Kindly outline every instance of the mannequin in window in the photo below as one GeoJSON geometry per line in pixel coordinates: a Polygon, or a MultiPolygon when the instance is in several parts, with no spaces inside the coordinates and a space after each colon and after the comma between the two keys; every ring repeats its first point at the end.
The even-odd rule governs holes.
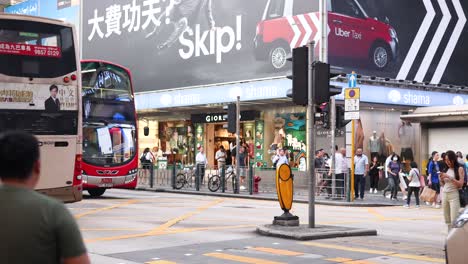
{"type": "Polygon", "coordinates": [[[364,131],[361,119],[358,119],[357,124],[356,130],[355,141],[356,144],[355,149],[361,148],[362,149],[363,149],[364,141],[365,138],[364,131]]]}
{"type": "Polygon", "coordinates": [[[393,146],[391,142],[387,137],[386,139],[384,132],[382,132],[379,138],[380,149],[379,154],[380,157],[379,162],[385,162],[385,161],[390,154],[393,153],[393,146]]]}
{"type": "Polygon", "coordinates": [[[414,129],[409,121],[408,122],[402,121],[398,129],[398,134],[400,139],[401,145],[401,157],[403,161],[413,161],[414,159],[413,153],[414,133],[414,129]]]}
{"type": "Polygon", "coordinates": [[[380,148],[379,139],[376,131],[373,131],[373,133],[371,137],[369,139],[369,151],[371,154],[371,159],[376,156],[379,156],[380,148]]]}

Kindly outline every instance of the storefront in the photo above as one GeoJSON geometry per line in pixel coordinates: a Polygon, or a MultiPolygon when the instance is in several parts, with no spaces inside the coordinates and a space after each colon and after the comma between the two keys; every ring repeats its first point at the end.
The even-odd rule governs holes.
{"type": "MultiPolygon", "coordinates": [[[[286,94],[291,84],[288,79],[279,79],[183,89],[171,91],[161,91],[140,93],[136,95],[137,109],[143,113],[146,119],[152,112],[165,111],[165,118],[151,118],[159,121],[157,139],[164,152],[168,153],[171,138],[178,148],[190,149],[181,153],[179,158],[190,165],[198,147],[204,146],[210,165],[216,165],[214,154],[221,144],[229,150],[229,143],[235,140],[234,135],[227,133],[225,126],[227,122],[223,106],[234,101],[237,95],[241,96],[241,108],[244,114],[241,120],[241,137],[249,146],[253,146],[252,159],[258,166],[271,166],[271,157],[277,148],[286,147],[290,150],[291,165],[299,167],[307,149],[306,140],[306,116],[304,107],[293,106],[286,94]],[[179,117],[165,122],[175,115],[179,117]],[[177,138],[173,135],[176,129],[177,138]]],[[[416,108],[422,106],[452,105],[461,101],[468,102],[468,95],[457,93],[439,92],[393,86],[381,86],[361,84],[361,105],[360,120],[355,121],[355,148],[361,147],[369,157],[377,156],[382,161],[394,151],[409,163],[412,159],[421,162],[425,156],[420,154],[421,132],[420,124],[404,121],[399,117],[403,113],[410,113],[416,108]]],[[[348,146],[348,156],[351,152],[350,145],[352,141],[351,131],[352,127],[350,122],[347,127],[336,130],[336,146],[348,146]]],[[[320,128],[316,130],[317,149],[323,148],[326,152],[331,153],[331,139],[328,131],[320,128]]],[[[343,94],[336,96],[338,104],[343,104],[343,94]]],[[[338,82],[334,85],[343,86],[347,84],[338,82]]],[[[139,137],[144,141],[146,137],[139,137]]]]}

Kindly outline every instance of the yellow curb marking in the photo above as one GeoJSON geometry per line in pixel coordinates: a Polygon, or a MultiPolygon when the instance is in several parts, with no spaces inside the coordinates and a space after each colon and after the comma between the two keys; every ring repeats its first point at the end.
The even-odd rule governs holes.
{"type": "Polygon", "coordinates": [[[298,256],[303,255],[305,254],[301,252],[297,252],[286,250],[272,248],[258,247],[254,247],[256,248],[251,248],[251,250],[259,251],[260,252],[269,253],[277,255],[288,256],[298,256]]]}
{"type": "Polygon", "coordinates": [[[379,255],[383,255],[406,259],[417,260],[429,262],[440,263],[445,263],[444,259],[421,256],[406,254],[400,254],[395,252],[378,250],[374,250],[363,248],[358,248],[343,246],[329,244],[313,242],[301,242],[300,244],[316,247],[334,249],[345,251],[365,253],[379,255]]]}
{"type": "Polygon", "coordinates": [[[246,257],[233,255],[229,254],[219,253],[209,253],[203,255],[205,256],[232,261],[235,261],[243,263],[258,264],[285,264],[285,263],[266,260],[257,258],[246,257]]]}
{"type": "Polygon", "coordinates": [[[176,264],[176,262],[167,261],[163,260],[159,260],[157,261],[145,262],[145,264],[176,264]]]}
{"type": "Polygon", "coordinates": [[[83,217],[86,216],[104,211],[110,210],[121,207],[136,203],[139,200],[128,200],[128,201],[111,206],[100,208],[94,209],[80,214],[74,215],[75,219],[78,219],[83,217]]]}

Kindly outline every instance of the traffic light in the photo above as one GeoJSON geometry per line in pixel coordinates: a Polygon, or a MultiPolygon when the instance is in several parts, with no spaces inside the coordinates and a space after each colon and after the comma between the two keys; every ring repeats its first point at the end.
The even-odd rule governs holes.
{"type": "Polygon", "coordinates": [[[341,74],[334,71],[330,71],[330,64],[317,61],[312,64],[313,77],[313,81],[312,88],[315,94],[314,97],[315,103],[318,104],[328,102],[331,97],[338,94],[341,94],[342,90],[342,87],[331,85],[329,80],[341,74]]]}
{"type": "Polygon", "coordinates": [[[349,120],[345,120],[344,116],[345,112],[344,106],[338,105],[336,107],[336,127],[337,129],[342,128],[347,124],[351,121],[349,120]]]}
{"type": "Polygon", "coordinates": [[[327,128],[326,129],[330,128],[330,120],[329,116],[330,110],[329,104],[327,101],[326,103],[322,103],[320,106],[321,110],[323,114],[323,128],[327,128]]]}
{"type": "Polygon", "coordinates": [[[308,47],[305,46],[292,49],[292,57],[287,59],[292,62],[292,75],[286,77],[292,80],[292,92],[288,95],[296,105],[302,105],[304,106],[308,104],[308,47]]]}
{"type": "Polygon", "coordinates": [[[228,118],[227,116],[228,123],[228,127],[227,129],[229,133],[236,133],[237,121],[237,113],[236,104],[232,103],[228,105],[228,118]]]}

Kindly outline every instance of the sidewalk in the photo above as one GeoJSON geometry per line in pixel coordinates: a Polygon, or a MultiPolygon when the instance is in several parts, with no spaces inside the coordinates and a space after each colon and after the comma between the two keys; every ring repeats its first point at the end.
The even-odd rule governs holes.
{"type": "MultiPolygon", "coordinates": [[[[193,188],[183,188],[179,190],[172,189],[170,186],[163,186],[159,185],[152,188],[138,186],[136,190],[141,190],[161,192],[175,193],[195,195],[200,195],[224,197],[263,200],[268,200],[277,201],[277,197],[276,190],[271,190],[260,192],[257,194],[250,195],[247,190],[241,191],[240,194],[234,194],[231,189],[227,190],[224,194],[219,190],[216,192],[210,192],[205,185],[200,186],[200,191],[197,191],[193,188]]],[[[366,194],[363,200],[358,199],[352,202],[348,202],[342,199],[339,200],[335,199],[326,199],[323,195],[315,198],[316,204],[324,205],[339,206],[362,207],[400,206],[404,205],[404,202],[401,197],[401,192],[399,201],[392,201],[388,198],[384,198],[381,192],[377,194],[366,194]]],[[[300,188],[299,190],[295,190],[294,201],[298,203],[308,203],[308,191],[300,188]]]]}

